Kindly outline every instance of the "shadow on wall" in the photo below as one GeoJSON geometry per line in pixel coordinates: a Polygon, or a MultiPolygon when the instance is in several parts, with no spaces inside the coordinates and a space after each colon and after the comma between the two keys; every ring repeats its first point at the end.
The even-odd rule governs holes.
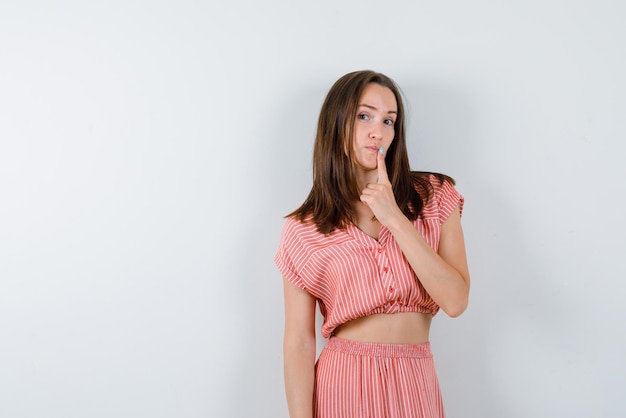
{"type": "MultiPolygon", "coordinates": [[[[550,403],[548,393],[560,389],[551,385],[555,380],[553,375],[560,366],[550,358],[559,358],[560,346],[567,340],[571,325],[567,322],[566,307],[557,305],[549,287],[550,279],[547,273],[541,270],[539,257],[528,244],[515,210],[506,190],[498,190],[487,183],[475,189],[477,207],[470,221],[473,225],[469,244],[472,245],[473,286],[472,303],[463,333],[463,341],[477,341],[467,345],[464,364],[474,369],[471,375],[478,376],[480,384],[470,386],[475,393],[466,396],[480,396],[483,403],[482,408],[487,416],[524,417],[536,412],[542,402],[550,403]],[[527,405],[519,405],[520,399],[525,399],[527,405]],[[520,388],[524,390],[524,396],[519,395],[520,388]]],[[[471,383],[469,378],[463,385],[471,383]]]]}
{"type": "Polygon", "coordinates": [[[266,113],[277,115],[269,131],[273,135],[260,139],[272,150],[255,180],[264,191],[251,206],[250,218],[245,221],[249,226],[241,238],[242,246],[241,253],[246,255],[236,274],[244,279],[246,292],[241,297],[240,306],[248,320],[246,356],[238,367],[239,381],[236,398],[246,401],[234,406],[232,417],[249,416],[269,417],[288,416],[284,392],[282,346],[284,319],[282,277],[272,261],[277,250],[285,215],[293,210],[303,202],[311,186],[311,160],[317,119],[327,86],[321,84],[316,86],[312,85],[306,90],[298,90],[286,92],[283,100],[277,102],[277,109],[270,109],[266,113]]]}
{"type": "Polygon", "coordinates": [[[472,161],[467,158],[471,153],[471,145],[474,117],[471,113],[471,95],[460,88],[439,86],[432,83],[421,85],[404,83],[403,90],[407,115],[407,143],[412,170],[443,172],[466,183],[466,177],[471,177],[472,161]]]}
{"type": "Polygon", "coordinates": [[[560,344],[567,327],[564,309],[555,305],[546,286],[545,273],[540,271],[540,263],[521,230],[521,220],[516,218],[521,211],[512,207],[514,190],[502,186],[501,179],[514,178],[518,173],[489,172],[490,165],[478,147],[486,142],[477,134],[490,129],[476,129],[477,124],[490,123],[472,114],[474,97],[463,89],[431,85],[409,85],[404,88],[409,116],[408,138],[412,169],[442,172],[456,178],[459,191],[466,197],[463,221],[469,263],[472,276],[472,286],[469,309],[460,318],[449,319],[442,312],[433,323],[432,340],[437,358],[437,365],[448,413],[452,416],[522,416],[526,413],[515,404],[521,398],[518,392],[523,382],[541,379],[541,373],[548,373],[541,368],[547,350],[560,344]]]}

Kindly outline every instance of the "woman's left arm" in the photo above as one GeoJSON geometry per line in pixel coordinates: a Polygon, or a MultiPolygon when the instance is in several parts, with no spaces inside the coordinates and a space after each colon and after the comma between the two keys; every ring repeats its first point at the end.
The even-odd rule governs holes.
{"type": "Polygon", "coordinates": [[[465,248],[463,233],[460,220],[460,210],[458,206],[442,225],[438,252],[434,251],[411,222],[403,214],[391,221],[386,225],[398,243],[409,263],[427,292],[446,314],[452,317],[457,317],[465,311],[468,303],[470,280],[465,248]]]}
{"type": "Polygon", "coordinates": [[[367,186],[362,192],[361,201],[368,205],[379,221],[388,228],[398,243],[411,267],[428,293],[447,315],[457,317],[465,311],[468,302],[470,283],[463,233],[460,220],[460,210],[458,206],[441,226],[441,231],[438,252],[433,250],[413,224],[401,211],[397,205],[387,173],[383,155],[378,154],[378,182],[367,186]]]}

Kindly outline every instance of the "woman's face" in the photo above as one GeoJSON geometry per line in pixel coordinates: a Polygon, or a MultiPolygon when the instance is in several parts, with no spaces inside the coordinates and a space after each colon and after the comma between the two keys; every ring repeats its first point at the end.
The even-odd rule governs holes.
{"type": "Polygon", "coordinates": [[[370,83],[364,89],[358,103],[356,118],[354,122],[353,153],[357,167],[364,171],[369,171],[377,169],[377,154],[381,145],[386,153],[395,135],[395,124],[397,116],[397,103],[393,92],[388,88],[375,83],[370,83]]]}

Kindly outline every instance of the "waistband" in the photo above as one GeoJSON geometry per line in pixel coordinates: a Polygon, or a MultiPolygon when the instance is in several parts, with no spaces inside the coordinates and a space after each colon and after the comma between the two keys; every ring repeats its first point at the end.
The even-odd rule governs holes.
{"type": "Polygon", "coordinates": [[[401,344],[379,343],[361,342],[342,339],[337,337],[331,336],[324,349],[347,354],[377,357],[427,358],[432,357],[431,347],[429,342],[418,344],[401,344]]]}

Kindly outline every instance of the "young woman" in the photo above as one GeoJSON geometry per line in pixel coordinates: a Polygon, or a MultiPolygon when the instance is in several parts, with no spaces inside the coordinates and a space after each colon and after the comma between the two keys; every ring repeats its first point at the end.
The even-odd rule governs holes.
{"type": "Polygon", "coordinates": [[[444,175],[410,171],[405,134],[405,113],[399,89],[388,76],[370,71],[358,71],[342,76],[330,89],[320,112],[313,158],[313,186],[305,202],[287,217],[275,261],[284,278],[285,324],[284,347],[284,369],[287,400],[291,417],[346,418],[369,417],[444,417],[443,405],[429,344],[429,331],[432,317],[441,309],[452,318],[460,315],[467,307],[470,282],[460,218],[464,200],[456,190],[452,179],[444,175]],[[316,364],[315,306],[317,302],[324,318],[321,334],[329,339],[316,364]]]}

